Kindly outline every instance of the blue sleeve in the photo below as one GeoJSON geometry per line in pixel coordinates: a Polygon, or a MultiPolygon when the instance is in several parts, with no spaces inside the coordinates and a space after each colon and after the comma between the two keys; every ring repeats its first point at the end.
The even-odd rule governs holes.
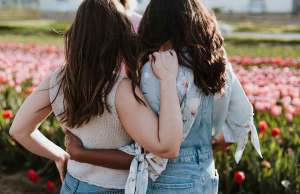
{"type": "Polygon", "coordinates": [[[150,106],[155,113],[159,114],[160,108],[160,82],[156,77],[153,72],[150,63],[146,63],[142,69],[141,81],[141,85],[140,85],[142,92],[150,106]]]}

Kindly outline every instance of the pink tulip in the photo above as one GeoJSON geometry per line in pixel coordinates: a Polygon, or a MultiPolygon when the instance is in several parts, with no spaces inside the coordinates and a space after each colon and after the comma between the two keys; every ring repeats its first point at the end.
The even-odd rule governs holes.
{"type": "Polygon", "coordinates": [[[292,122],[294,117],[293,114],[287,113],[285,113],[285,119],[286,117],[287,121],[292,122]]]}
{"type": "Polygon", "coordinates": [[[296,111],[295,107],[291,106],[293,105],[287,104],[285,106],[284,104],[284,109],[286,113],[288,113],[292,115],[294,115],[296,111]]]}
{"type": "Polygon", "coordinates": [[[254,107],[255,105],[255,109],[261,112],[265,112],[267,109],[267,107],[265,103],[261,102],[255,102],[254,107]]]}
{"type": "Polygon", "coordinates": [[[271,107],[271,114],[276,117],[280,116],[282,112],[282,107],[277,105],[275,105],[271,107]]]}
{"type": "MultiPolygon", "coordinates": [[[[241,83],[250,101],[256,110],[262,112],[270,112],[273,116],[277,116],[281,115],[284,109],[285,117],[290,121],[300,113],[300,57],[296,58],[264,57],[248,57],[234,56],[229,59],[233,65],[234,71],[241,83]]],[[[62,48],[51,45],[21,44],[9,43],[0,43],[0,90],[3,91],[3,84],[11,87],[20,92],[20,88],[24,82],[31,80],[32,87],[36,87],[48,74],[52,72],[60,65],[64,64],[64,52],[62,48]]],[[[26,94],[31,92],[33,88],[21,88],[26,94]]],[[[191,108],[192,113],[196,112],[191,108]]]]}
{"type": "Polygon", "coordinates": [[[299,107],[300,105],[300,98],[294,98],[292,101],[292,105],[295,105],[293,106],[299,107]]]}

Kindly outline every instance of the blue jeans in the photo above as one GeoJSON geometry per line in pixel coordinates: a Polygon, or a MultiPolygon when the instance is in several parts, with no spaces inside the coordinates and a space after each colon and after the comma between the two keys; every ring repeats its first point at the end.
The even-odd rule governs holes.
{"type": "Polygon", "coordinates": [[[67,173],[63,184],[61,189],[60,194],[124,194],[124,190],[108,189],[89,184],[85,182],[83,182],[73,177],[68,173],[67,173]]]}

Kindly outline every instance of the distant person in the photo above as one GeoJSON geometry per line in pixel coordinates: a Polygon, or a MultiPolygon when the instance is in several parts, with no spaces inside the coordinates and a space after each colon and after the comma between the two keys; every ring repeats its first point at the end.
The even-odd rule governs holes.
{"type": "Polygon", "coordinates": [[[123,194],[129,173],[129,168],[133,157],[115,149],[131,144],[134,140],[151,152],[166,159],[176,157],[179,151],[182,137],[182,122],[180,106],[176,88],[176,79],[178,68],[177,54],[173,51],[156,53],[157,60],[152,67],[161,80],[161,113],[159,117],[153,112],[143,96],[138,86],[139,82],[136,50],[136,36],[126,15],[117,9],[115,2],[110,0],[84,0],[78,10],[74,21],[65,35],[65,64],[44,80],[38,87],[25,101],[19,110],[9,132],[13,138],[31,152],[54,161],[59,171],[63,183],[61,194],[80,193],[85,194],[89,193],[106,194],[123,194]],[[72,156],[49,140],[37,129],[39,125],[51,112],[55,114],[62,128],[68,133],[76,135],[82,142],[84,147],[93,150],[102,150],[105,154],[96,159],[103,162],[98,166],[89,164],[83,160],[89,160],[88,156],[80,156],[81,161],[75,161],[72,156]],[[121,63],[126,65],[127,79],[121,75],[121,63]],[[67,161],[67,173],[64,177],[64,166],[67,161]]]}

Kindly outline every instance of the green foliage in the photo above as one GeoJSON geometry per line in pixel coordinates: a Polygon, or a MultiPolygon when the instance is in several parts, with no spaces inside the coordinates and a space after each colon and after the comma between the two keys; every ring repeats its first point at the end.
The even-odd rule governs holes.
{"type": "MultiPolygon", "coordinates": [[[[9,128],[12,123],[12,119],[5,119],[0,115],[0,151],[1,149],[0,162],[1,170],[11,172],[30,168],[39,169],[40,174],[45,174],[45,173],[49,176],[56,176],[55,168],[52,162],[48,161],[28,152],[14,141],[9,135],[9,128]]],[[[6,86],[0,85],[0,87],[3,87],[0,96],[0,111],[1,115],[4,110],[12,110],[15,114],[18,109],[27,95],[24,91],[18,92],[14,89],[10,87],[6,86]]],[[[40,130],[50,139],[54,142],[63,147],[64,135],[58,124],[56,120],[52,115],[40,126],[40,130]]],[[[30,84],[25,82],[23,85],[25,89],[25,86],[30,84]]]]}
{"type": "Polygon", "coordinates": [[[279,23],[256,22],[252,22],[248,21],[249,22],[242,22],[232,23],[233,27],[234,27],[234,31],[239,32],[254,32],[273,33],[300,33],[300,26],[296,24],[284,24],[286,25],[279,23]]]}
{"type": "Polygon", "coordinates": [[[282,57],[284,58],[289,57],[293,57],[298,58],[300,55],[299,56],[300,50],[300,43],[295,43],[297,42],[292,43],[288,42],[284,43],[282,42],[278,43],[274,42],[265,42],[250,40],[242,39],[244,40],[232,39],[227,39],[225,40],[225,44],[226,52],[227,50],[229,56],[242,56],[263,57],[267,56],[270,57],[282,57]]]}
{"type": "Polygon", "coordinates": [[[240,194],[244,193],[249,194],[300,194],[300,168],[299,164],[300,156],[300,151],[299,147],[300,143],[300,119],[296,118],[292,123],[288,123],[283,116],[276,118],[269,116],[271,115],[258,113],[256,115],[256,121],[264,120],[268,122],[269,127],[266,133],[260,138],[262,151],[264,159],[260,159],[253,148],[248,144],[241,162],[238,165],[234,163],[233,154],[235,149],[233,146],[230,151],[226,153],[216,153],[216,163],[221,179],[220,181],[222,193],[227,194],[237,193],[240,194]],[[246,180],[243,185],[240,186],[233,182],[233,173],[237,171],[241,171],[245,172],[246,180]],[[271,137],[271,129],[278,126],[281,130],[281,135],[278,137],[271,137]]]}
{"type": "Polygon", "coordinates": [[[0,22],[0,34],[20,35],[27,36],[33,35],[37,36],[38,35],[59,36],[64,33],[67,28],[69,27],[70,23],[66,22],[43,21],[38,21],[40,22],[34,21],[19,21],[21,22],[15,21],[6,22],[8,21],[4,22],[0,22]]]}

